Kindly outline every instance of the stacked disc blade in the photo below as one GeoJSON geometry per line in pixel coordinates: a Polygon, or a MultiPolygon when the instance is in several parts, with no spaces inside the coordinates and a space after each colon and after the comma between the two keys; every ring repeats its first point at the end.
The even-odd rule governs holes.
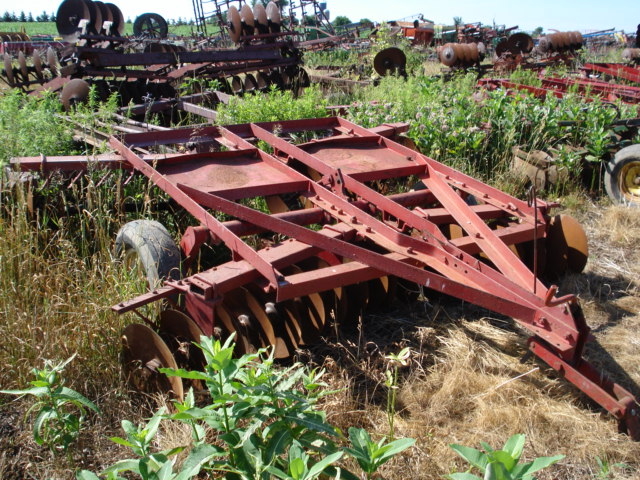
{"type": "Polygon", "coordinates": [[[115,5],[111,3],[104,3],[100,1],[84,0],[64,0],[59,7],[56,16],[56,25],[58,33],[62,36],[65,41],[72,42],[76,42],[84,27],[84,33],[90,34],[120,36],[124,33],[125,22],[124,17],[120,9],[115,5]]]}
{"type": "Polygon", "coordinates": [[[574,51],[580,49],[583,45],[583,38],[581,33],[577,31],[573,31],[569,32],[559,32],[551,34],[541,38],[538,43],[537,50],[538,52],[543,54],[555,52],[559,52],[574,51]]]}
{"type": "Polygon", "coordinates": [[[452,67],[469,67],[477,64],[483,59],[485,50],[483,43],[472,43],[464,44],[448,43],[438,48],[438,56],[440,60],[445,66],[452,67]]]}
{"type": "Polygon", "coordinates": [[[261,35],[275,34],[281,31],[281,15],[278,6],[272,1],[267,4],[266,8],[258,2],[253,9],[247,4],[243,5],[239,11],[234,5],[229,8],[226,14],[227,18],[227,27],[230,38],[235,43],[240,43],[241,39],[261,35]]]}

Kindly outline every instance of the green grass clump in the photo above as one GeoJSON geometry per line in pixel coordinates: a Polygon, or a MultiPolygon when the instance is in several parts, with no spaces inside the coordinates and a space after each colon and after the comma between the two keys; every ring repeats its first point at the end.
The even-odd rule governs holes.
{"type": "Polygon", "coordinates": [[[265,94],[255,95],[247,95],[243,97],[231,97],[228,105],[220,105],[218,121],[221,124],[233,124],[255,122],[270,122],[294,119],[315,118],[329,116],[326,108],[327,102],[318,86],[309,87],[297,98],[291,90],[283,91],[273,90],[265,94]]]}

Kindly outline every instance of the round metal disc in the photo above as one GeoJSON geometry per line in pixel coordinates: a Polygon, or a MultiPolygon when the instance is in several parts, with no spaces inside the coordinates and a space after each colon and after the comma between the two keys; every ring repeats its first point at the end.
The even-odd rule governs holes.
{"type": "Polygon", "coordinates": [[[458,58],[452,44],[446,44],[440,51],[440,61],[446,66],[451,67],[457,63],[458,58]]]}
{"type": "Polygon", "coordinates": [[[406,56],[403,51],[396,47],[391,47],[378,52],[374,58],[374,69],[379,75],[384,76],[390,73],[399,72],[403,72],[406,65],[406,56]]]}
{"type": "Polygon", "coordinates": [[[546,37],[541,37],[538,41],[537,50],[542,53],[546,53],[550,50],[551,46],[551,41],[550,36],[544,36],[546,37]]]}
{"type": "Polygon", "coordinates": [[[256,75],[257,88],[261,91],[267,91],[271,84],[270,76],[263,72],[258,72],[256,75]]]}
{"type": "Polygon", "coordinates": [[[12,61],[10,55],[5,53],[3,57],[4,65],[4,74],[7,80],[8,85],[15,88],[15,78],[13,72],[12,61]]]}
{"type": "Polygon", "coordinates": [[[496,45],[495,52],[496,56],[498,57],[502,57],[505,53],[509,51],[509,45],[507,40],[503,39],[496,45]]]}
{"type": "Polygon", "coordinates": [[[90,19],[89,23],[87,26],[87,33],[92,34],[99,34],[102,24],[102,16],[100,8],[97,7],[92,0],[83,0],[89,9],[90,19]]]}
{"type": "Polygon", "coordinates": [[[251,74],[249,73],[245,75],[244,88],[245,92],[253,92],[257,90],[258,88],[258,84],[256,78],[251,74]]]}
{"type": "Polygon", "coordinates": [[[115,4],[111,3],[105,3],[105,6],[110,10],[112,18],[113,23],[111,29],[111,35],[116,36],[120,36],[124,33],[125,23],[124,17],[120,9],[115,4]]]}
{"type": "Polygon", "coordinates": [[[300,87],[305,88],[309,87],[311,85],[311,81],[310,77],[308,73],[304,68],[300,68],[299,71],[299,83],[300,87]]]}
{"type": "Polygon", "coordinates": [[[58,59],[55,50],[50,46],[47,50],[47,61],[48,67],[51,72],[52,76],[56,77],[59,73],[58,64],[58,59]]]}
{"type": "Polygon", "coordinates": [[[18,62],[20,70],[21,75],[26,83],[29,81],[28,76],[28,69],[26,59],[24,53],[21,51],[19,51],[18,56],[18,62]]]}
{"type": "Polygon", "coordinates": [[[205,359],[201,350],[194,344],[199,342],[203,332],[191,318],[185,314],[179,311],[169,309],[162,312],[159,319],[159,328],[160,334],[167,343],[171,350],[178,365],[187,367],[193,370],[201,371],[205,365],[205,359]]]}
{"type": "Polygon", "coordinates": [[[469,53],[470,61],[474,63],[478,61],[479,57],[479,51],[477,46],[475,43],[471,43],[466,45],[469,53]]]}
{"type": "Polygon", "coordinates": [[[253,10],[253,14],[255,22],[255,25],[259,33],[263,34],[268,33],[269,30],[267,13],[265,8],[263,4],[259,2],[257,2],[253,10]]]}
{"type": "Polygon", "coordinates": [[[229,33],[231,39],[234,43],[238,43],[240,39],[242,32],[242,23],[240,15],[236,7],[232,5],[227,12],[227,16],[229,33]]]}
{"type": "Polygon", "coordinates": [[[100,34],[107,34],[103,26],[105,22],[113,22],[113,16],[111,10],[102,2],[98,0],[93,1],[95,8],[100,11],[101,21],[102,22],[98,30],[100,34]]]}
{"type": "Polygon", "coordinates": [[[473,51],[472,53],[471,45],[469,44],[461,44],[458,46],[461,52],[461,56],[465,57],[464,58],[464,64],[468,64],[472,63],[473,51]]]}
{"type": "Polygon", "coordinates": [[[255,23],[253,12],[251,8],[248,4],[244,4],[240,11],[240,15],[243,29],[246,35],[254,35],[255,23]]]}
{"type": "Polygon", "coordinates": [[[60,95],[60,98],[65,110],[68,111],[76,104],[86,101],[89,95],[90,87],[86,81],[82,79],[73,79],[64,85],[64,86],[60,95]]]}
{"type": "Polygon", "coordinates": [[[169,377],[159,372],[159,368],[170,368],[177,369],[177,365],[173,356],[165,343],[160,336],[147,326],[142,324],[132,324],[126,327],[122,335],[122,352],[123,368],[128,379],[134,388],[147,393],[167,393],[179,401],[183,401],[183,387],[182,380],[178,377],[169,377]]]}
{"type": "Polygon", "coordinates": [[[583,45],[584,39],[582,35],[579,31],[576,31],[575,34],[575,41],[578,49],[582,47],[583,45]]]}
{"type": "Polygon", "coordinates": [[[254,353],[257,351],[257,347],[250,342],[249,337],[240,331],[237,330],[232,318],[232,314],[223,303],[221,303],[215,306],[215,315],[217,324],[228,334],[235,333],[234,341],[236,345],[237,354],[243,355],[249,353],[254,353]]]}
{"type": "Polygon", "coordinates": [[[268,3],[266,8],[266,12],[268,20],[270,32],[272,33],[276,33],[280,32],[281,18],[280,12],[276,4],[272,1],[268,3]]]}
{"type": "Polygon", "coordinates": [[[530,53],[534,47],[534,43],[532,37],[525,33],[516,33],[509,36],[508,43],[509,51],[515,55],[520,54],[526,53],[530,53]]]}
{"type": "Polygon", "coordinates": [[[40,56],[40,52],[36,50],[35,49],[32,59],[35,72],[38,79],[38,80],[42,81],[44,78],[44,72],[42,64],[42,60],[40,56]]]}
{"type": "Polygon", "coordinates": [[[561,275],[567,268],[574,273],[579,273],[583,271],[588,259],[588,242],[586,234],[584,230],[577,220],[570,216],[562,214],[554,217],[550,222],[547,234],[547,268],[545,271],[552,274],[561,275]]]}
{"type": "Polygon", "coordinates": [[[59,7],[56,16],[56,25],[58,33],[68,42],[74,42],[77,40],[78,32],[78,25],[82,19],[90,20],[90,14],[89,9],[84,0],[64,0],[59,7]]]}
{"type": "Polygon", "coordinates": [[[276,85],[276,87],[280,90],[284,89],[285,88],[285,84],[284,79],[281,72],[277,71],[278,70],[273,70],[269,75],[270,80],[272,84],[276,85]]]}
{"type": "Polygon", "coordinates": [[[237,95],[242,95],[244,92],[244,83],[242,80],[242,78],[236,75],[232,77],[231,82],[231,88],[233,93],[237,95]]]}

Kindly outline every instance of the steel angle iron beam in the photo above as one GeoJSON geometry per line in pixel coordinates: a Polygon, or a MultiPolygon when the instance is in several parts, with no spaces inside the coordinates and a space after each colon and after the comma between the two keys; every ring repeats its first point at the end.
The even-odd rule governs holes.
{"type": "MultiPolygon", "coordinates": [[[[187,231],[180,242],[187,258],[191,258],[205,242],[223,242],[234,254],[234,260],[178,280],[168,280],[162,287],[113,307],[120,314],[164,298],[182,295],[186,314],[206,334],[235,332],[246,350],[271,345],[281,358],[312,339],[324,326],[318,291],[337,298],[336,288],[353,289],[357,285],[390,277],[411,281],[511,317],[530,333],[531,350],[624,424],[633,438],[640,438],[640,431],[635,400],[627,390],[608,380],[582,357],[590,332],[575,296],[556,297],[556,287],[546,288],[507,243],[545,242],[552,234],[565,243],[562,257],[587,253],[580,233],[570,221],[552,221],[549,204],[539,200],[530,205],[389,139],[397,130],[391,125],[370,130],[336,117],[262,124],[247,124],[221,128],[183,129],[110,138],[110,143],[128,167],[146,176],[202,224],[187,231]],[[220,145],[226,148],[174,156],[152,163],[132,150],[159,144],[187,144],[199,137],[205,146],[220,145]],[[402,194],[403,204],[370,188],[368,182],[415,177],[425,186],[424,190],[402,194]],[[240,238],[246,231],[270,231],[289,239],[255,251],[240,238]],[[243,205],[239,199],[279,196],[286,207],[271,215],[243,205]],[[329,136],[297,146],[286,139],[299,132],[332,132],[329,136]],[[464,238],[447,237],[442,227],[456,225],[464,232],[464,238]],[[512,226],[495,230],[490,223],[500,219],[514,221],[512,226]],[[222,223],[210,211],[224,212],[235,220],[222,223]],[[264,142],[273,154],[257,148],[252,141],[264,142]],[[479,205],[471,205],[464,197],[477,198],[479,205]],[[319,224],[321,229],[306,228],[310,223],[319,224]],[[295,323],[296,313],[307,320],[295,323]],[[306,268],[286,268],[300,263],[306,268]],[[311,209],[296,206],[302,201],[311,209]],[[323,262],[310,261],[319,256],[323,262]]],[[[347,295],[345,300],[366,305],[365,293],[347,295]]],[[[55,163],[48,159],[46,168],[54,168],[55,163]]]]}

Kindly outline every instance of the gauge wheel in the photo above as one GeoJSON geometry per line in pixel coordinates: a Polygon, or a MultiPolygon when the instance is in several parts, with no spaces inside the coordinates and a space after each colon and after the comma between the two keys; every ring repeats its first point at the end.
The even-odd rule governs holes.
{"type": "Polygon", "coordinates": [[[609,197],[616,203],[636,207],[640,207],[640,144],[636,144],[622,149],[606,165],[604,180],[605,189],[609,197]]]}

